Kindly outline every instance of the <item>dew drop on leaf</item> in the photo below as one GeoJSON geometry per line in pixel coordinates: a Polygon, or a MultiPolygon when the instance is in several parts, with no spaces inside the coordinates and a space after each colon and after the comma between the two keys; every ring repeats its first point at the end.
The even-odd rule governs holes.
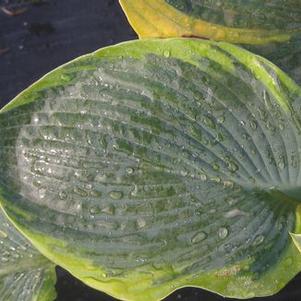
{"type": "Polygon", "coordinates": [[[233,188],[234,186],[234,182],[230,181],[225,181],[223,182],[224,188],[233,188]]]}
{"type": "Polygon", "coordinates": [[[246,213],[242,211],[237,208],[236,208],[232,210],[231,210],[224,214],[226,215],[223,215],[227,218],[233,218],[241,216],[246,215],[246,213]]]}
{"type": "Polygon", "coordinates": [[[221,178],[219,177],[213,177],[212,176],[211,181],[218,183],[220,183],[221,182],[221,178]]]}
{"type": "Polygon", "coordinates": [[[225,116],[221,115],[223,116],[220,116],[217,120],[217,122],[222,124],[223,123],[225,122],[225,116]]]}
{"type": "Polygon", "coordinates": [[[181,170],[180,172],[181,176],[185,177],[186,175],[187,177],[188,172],[184,170],[181,170]]]}
{"type": "Polygon", "coordinates": [[[41,199],[45,198],[46,193],[46,189],[42,188],[39,190],[39,196],[41,199]]]}
{"type": "Polygon", "coordinates": [[[166,58],[170,57],[170,51],[169,50],[165,50],[163,53],[163,54],[166,58]]]}
{"type": "Polygon", "coordinates": [[[1,257],[1,262],[5,263],[9,261],[9,259],[5,257],[1,257]]]}
{"type": "Polygon", "coordinates": [[[65,191],[61,191],[59,194],[59,198],[62,200],[66,199],[67,197],[67,195],[65,191]]]}
{"type": "Polygon", "coordinates": [[[109,215],[114,215],[115,211],[115,207],[113,206],[108,206],[104,208],[100,211],[104,213],[105,213],[109,215]]]}
{"type": "Polygon", "coordinates": [[[250,127],[254,130],[258,129],[257,128],[257,123],[255,121],[251,121],[250,123],[250,127]]]}
{"type": "Polygon", "coordinates": [[[192,237],[191,241],[193,244],[198,243],[206,239],[207,238],[207,234],[204,232],[202,231],[197,233],[192,237]]]}
{"type": "Polygon", "coordinates": [[[217,163],[213,163],[212,166],[213,170],[217,171],[221,168],[220,167],[217,163]]]}
{"type": "Polygon", "coordinates": [[[258,235],[253,242],[253,244],[254,246],[259,245],[264,241],[264,236],[262,235],[258,235]]]}
{"type": "Polygon", "coordinates": [[[122,198],[123,197],[123,193],[120,191],[111,191],[109,194],[109,196],[113,199],[118,200],[122,198]]]}
{"type": "Polygon", "coordinates": [[[146,222],[143,218],[139,217],[137,220],[137,226],[138,228],[142,228],[145,227],[146,223],[146,222]]]}
{"type": "Polygon", "coordinates": [[[134,169],[130,167],[126,168],[127,175],[128,174],[133,174],[134,173],[134,169]]]}
{"type": "Polygon", "coordinates": [[[203,181],[206,181],[207,180],[207,176],[205,174],[201,174],[200,178],[202,182],[203,181]]]}
{"type": "Polygon", "coordinates": [[[8,236],[6,232],[5,234],[5,232],[0,230],[0,238],[7,238],[8,236]]]}
{"type": "Polygon", "coordinates": [[[218,236],[222,239],[226,238],[228,236],[229,232],[227,228],[225,227],[221,227],[218,231],[218,236]]]}
{"type": "Polygon", "coordinates": [[[285,161],[283,157],[281,157],[278,163],[279,170],[280,169],[284,169],[285,167],[285,161]]]}
{"type": "Polygon", "coordinates": [[[228,168],[230,172],[235,173],[239,168],[237,164],[233,162],[229,161],[231,162],[228,162],[228,168]]]}

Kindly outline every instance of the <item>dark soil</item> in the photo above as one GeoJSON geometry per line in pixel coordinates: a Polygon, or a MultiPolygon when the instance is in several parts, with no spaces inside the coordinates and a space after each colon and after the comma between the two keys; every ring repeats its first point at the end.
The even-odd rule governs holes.
{"type": "MultiPolygon", "coordinates": [[[[28,0],[0,0],[0,6],[6,9],[0,9],[0,108],[29,85],[54,68],[80,55],[91,52],[101,47],[136,38],[135,34],[128,24],[120,8],[117,0],[36,0],[32,3],[28,0]]],[[[116,300],[86,286],[62,269],[57,269],[58,279],[57,286],[58,296],[57,301],[113,301],[116,300]]],[[[198,289],[187,288],[177,291],[165,301],[212,301],[233,300],[235,299],[226,299],[211,293],[198,289]]],[[[255,299],[263,301],[301,301],[301,275],[298,275],[285,289],[276,296],[255,299]]]]}

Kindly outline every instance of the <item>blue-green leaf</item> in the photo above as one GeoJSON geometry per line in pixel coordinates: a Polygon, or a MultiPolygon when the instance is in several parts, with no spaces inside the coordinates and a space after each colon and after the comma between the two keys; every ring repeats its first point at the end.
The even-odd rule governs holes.
{"type": "Polygon", "coordinates": [[[122,299],[134,301],[159,300],[178,288],[185,286],[197,286],[228,296],[243,298],[273,294],[283,287],[301,268],[301,256],[288,233],[301,233],[299,204],[300,200],[301,90],[295,83],[269,61],[229,44],[183,39],[137,41],[103,49],[75,60],[55,70],[27,89],[0,112],[0,183],[2,203],[9,217],[23,234],[47,257],[89,285],[122,299]]]}

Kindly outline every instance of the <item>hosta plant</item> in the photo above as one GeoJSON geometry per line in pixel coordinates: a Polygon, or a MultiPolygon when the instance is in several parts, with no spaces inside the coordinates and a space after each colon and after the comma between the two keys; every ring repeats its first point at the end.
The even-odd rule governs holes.
{"type": "Polygon", "coordinates": [[[268,58],[288,73],[301,84],[301,0],[271,0],[267,1],[257,0],[246,1],[238,0],[145,0],[119,0],[125,11],[131,24],[141,38],[158,37],[197,37],[240,44],[249,49],[268,58]]]}
{"type": "MultiPolygon", "coordinates": [[[[301,144],[301,88],[277,67],[265,59],[240,48],[226,43],[188,39],[168,39],[134,41],[103,49],[77,59],[51,72],[23,92],[0,111],[0,187],[1,203],[11,223],[44,256],[34,261],[49,284],[55,279],[52,275],[53,267],[44,257],[63,267],[88,285],[123,300],[136,301],[157,301],[179,288],[186,286],[201,287],[226,296],[244,298],[269,295],[278,291],[301,270],[301,257],[297,247],[301,230],[300,192],[301,144]]],[[[2,241],[9,246],[9,235],[4,228],[2,241]]],[[[28,263],[34,260],[24,260],[25,271],[34,269],[28,263]]]]}

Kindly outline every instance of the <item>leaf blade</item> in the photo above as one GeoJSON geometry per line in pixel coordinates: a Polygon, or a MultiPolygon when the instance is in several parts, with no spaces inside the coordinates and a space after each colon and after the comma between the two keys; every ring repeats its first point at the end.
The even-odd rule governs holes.
{"type": "Polygon", "coordinates": [[[146,295],[151,300],[159,300],[178,288],[187,285],[203,287],[228,296],[244,298],[276,292],[300,270],[301,262],[296,249],[290,239],[288,232],[300,232],[300,224],[296,218],[297,194],[294,190],[299,181],[300,159],[298,153],[300,122],[296,113],[300,105],[300,88],[282,72],[266,60],[229,44],[180,39],[162,41],[154,40],[132,42],[105,49],[79,59],[55,71],[15,99],[0,115],[1,129],[1,168],[6,177],[1,177],[3,204],[7,213],[22,232],[46,256],[89,285],[122,299],[144,300],[146,295]],[[282,272],[290,265],[289,272],[282,272]]]}
{"type": "Polygon", "coordinates": [[[223,1],[222,5],[219,1],[213,1],[201,3],[195,0],[182,1],[166,0],[158,0],[150,2],[143,0],[134,1],[132,0],[120,0],[120,3],[130,23],[140,38],[158,37],[162,38],[175,37],[196,37],[239,44],[255,53],[266,57],[290,75],[299,85],[301,81],[301,73],[300,68],[301,64],[300,53],[301,44],[300,33],[301,29],[298,14],[300,14],[300,2],[291,1],[290,3],[286,3],[279,1],[276,3],[268,3],[260,1],[253,1],[249,3],[242,3],[239,1],[223,1]],[[282,7],[281,11],[278,7],[282,7]]]}

